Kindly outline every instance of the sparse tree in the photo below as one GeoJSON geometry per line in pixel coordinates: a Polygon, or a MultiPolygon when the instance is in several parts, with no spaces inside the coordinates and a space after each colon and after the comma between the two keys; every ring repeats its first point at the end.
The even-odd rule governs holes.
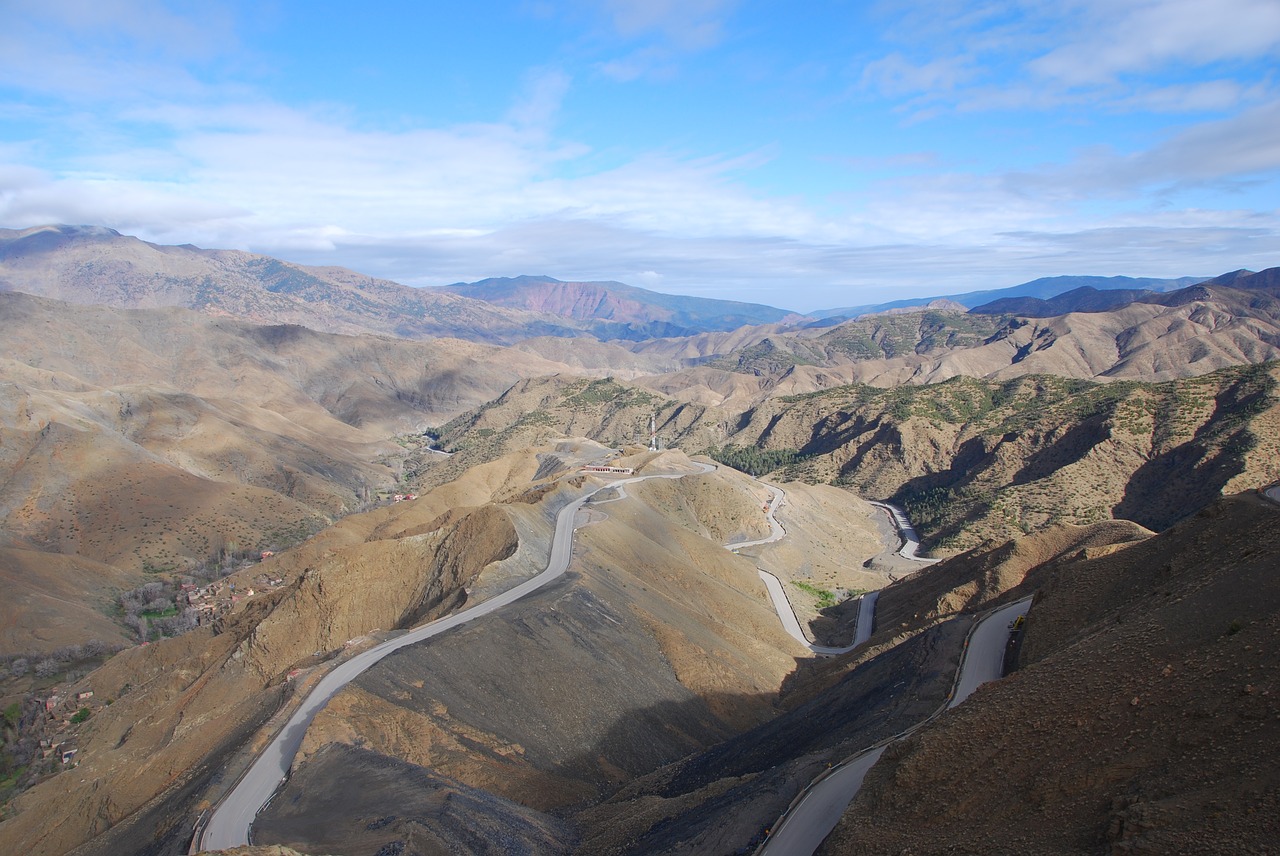
{"type": "Polygon", "coordinates": [[[80,646],[76,645],[62,646],[52,652],[52,657],[62,663],[70,663],[82,658],[83,652],[80,646]]]}
{"type": "Polygon", "coordinates": [[[125,624],[133,630],[138,635],[139,641],[146,641],[148,636],[148,628],[146,618],[139,614],[131,614],[126,616],[125,624]]]}
{"type": "Polygon", "coordinates": [[[59,671],[59,665],[58,661],[50,657],[48,657],[38,662],[35,667],[35,676],[43,678],[51,677],[59,671]]]}
{"type": "Polygon", "coordinates": [[[30,668],[30,664],[28,658],[19,657],[10,663],[10,671],[13,676],[20,677],[26,674],[30,668]]]}
{"type": "Polygon", "coordinates": [[[98,639],[90,639],[83,647],[85,656],[90,657],[99,657],[106,653],[107,647],[103,641],[98,639]]]}

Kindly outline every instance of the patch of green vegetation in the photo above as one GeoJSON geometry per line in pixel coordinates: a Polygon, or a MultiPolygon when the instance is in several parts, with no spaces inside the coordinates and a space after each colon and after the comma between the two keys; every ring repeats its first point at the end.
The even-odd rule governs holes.
{"type": "Polygon", "coordinates": [[[13,768],[0,776],[0,802],[5,801],[14,795],[13,791],[17,786],[19,782],[28,769],[27,765],[21,765],[13,768]]]}
{"type": "Polygon", "coordinates": [[[847,355],[856,359],[890,358],[911,353],[926,353],[937,349],[972,347],[995,334],[1009,322],[1005,316],[976,316],[965,313],[936,310],[926,310],[896,315],[879,315],[839,325],[818,340],[831,352],[847,355]]]}
{"type": "Polygon", "coordinates": [[[79,724],[88,720],[92,715],[91,709],[87,707],[82,707],[74,714],[73,714],[70,720],[72,724],[79,724]]]}
{"type": "Polygon", "coordinates": [[[576,409],[587,409],[596,405],[608,403],[618,407],[645,406],[659,400],[657,396],[636,388],[623,386],[610,377],[589,382],[578,390],[575,385],[566,390],[566,394],[572,390],[573,394],[567,395],[564,400],[564,405],[576,409]]]}
{"type": "Polygon", "coordinates": [[[793,581],[793,584],[799,589],[817,598],[817,608],[822,609],[834,606],[838,603],[837,597],[835,593],[826,589],[823,589],[804,581],[793,581]]]}
{"type": "Polygon", "coordinates": [[[710,447],[703,453],[717,462],[756,477],[796,463],[803,458],[796,449],[762,449],[755,447],[729,445],[721,447],[710,447]]]}
{"type": "Polygon", "coordinates": [[[729,354],[706,361],[705,366],[731,372],[761,376],[775,374],[800,365],[814,365],[814,361],[810,360],[777,346],[773,340],[767,339],[760,342],[729,354]]]}
{"type": "Polygon", "coordinates": [[[519,427],[550,427],[556,425],[556,419],[549,413],[545,411],[530,411],[523,414],[512,427],[513,429],[519,427]]]}
{"type": "MultiPolygon", "coordinates": [[[[249,263],[245,266],[258,274],[268,291],[279,293],[296,293],[317,287],[326,288],[324,281],[299,269],[275,259],[264,258],[249,263]]],[[[361,302],[368,302],[360,299],[357,292],[348,292],[348,299],[355,298],[361,302]]]]}

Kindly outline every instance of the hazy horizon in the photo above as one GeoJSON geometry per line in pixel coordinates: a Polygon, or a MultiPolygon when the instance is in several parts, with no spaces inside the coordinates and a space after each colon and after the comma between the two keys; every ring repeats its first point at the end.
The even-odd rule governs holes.
{"type": "Polygon", "coordinates": [[[615,280],[662,292],[748,301],[802,311],[1003,287],[1055,275],[1174,277],[1280,266],[1280,228],[1274,184],[1280,169],[1280,95],[1271,65],[1280,40],[1280,7],[1268,0],[1082,0],[1053,9],[1019,2],[815,3],[794,11],[752,1],[532,0],[443,9],[383,2],[353,10],[292,2],[204,4],[111,0],[90,6],[56,1],[7,10],[0,55],[0,226],[22,228],[51,223],[102,225],[158,243],[250,250],[305,264],[338,265],[411,285],[436,285],[526,274],[569,280],[615,280]]]}

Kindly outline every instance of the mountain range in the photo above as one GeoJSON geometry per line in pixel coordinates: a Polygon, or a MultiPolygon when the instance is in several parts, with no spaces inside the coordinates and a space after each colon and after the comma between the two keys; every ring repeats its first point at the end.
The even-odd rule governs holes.
{"type": "Polygon", "coordinates": [[[905,299],[881,303],[815,311],[808,314],[818,318],[827,319],[838,317],[852,318],[869,314],[878,314],[888,310],[920,307],[938,299],[946,299],[970,309],[997,301],[1021,298],[1049,299],[1061,294],[1084,288],[1100,291],[1159,292],[1175,290],[1201,282],[1208,277],[1151,278],[1084,276],[1069,275],[1041,278],[1005,288],[981,290],[957,294],[905,299]]]}
{"type": "Polygon", "coordinates": [[[36,856],[187,853],[194,830],[321,677],[380,641],[513,588],[546,568],[561,510],[595,486],[604,488],[572,521],[570,570],[525,599],[390,655],[340,690],[297,736],[301,751],[253,831],[275,853],[751,853],[813,779],[860,750],[927,722],[887,750],[821,853],[1255,852],[1279,833],[1280,790],[1270,758],[1280,751],[1274,645],[1280,613],[1275,567],[1280,508],[1255,490],[1280,480],[1280,268],[1183,281],[1062,277],[844,317],[797,316],[771,307],[657,294],[618,283],[519,277],[427,289],[235,251],[160,246],[90,226],[0,231],[0,653],[0,850],[36,856]],[[1033,605],[1006,662],[1012,674],[943,713],[970,631],[990,610],[1026,597],[1033,605]],[[209,583],[221,592],[216,618],[168,639],[165,621],[193,600],[138,604],[159,634],[127,622],[121,595],[209,583]],[[845,654],[820,659],[785,630],[761,572],[779,583],[804,635],[818,645],[847,646],[859,629],[857,592],[879,590],[869,640],[845,654]],[[936,565],[904,559],[890,519],[867,499],[904,505],[936,565]],[[600,464],[659,478],[610,487],[600,464]]]}
{"type": "Polygon", "coordinates": [[[443,287],[443,291],[501,306],[545,313],[587,323],[589,332],[601,339],[625,338],[637,340],[686,336],[704,332],[733,330],[744,326],[805,321],[805,317],[768,306],[732,301],[664,294],[616,282],[563,282],[546,276],[522,276],[513,278],[497,278],[443,287]]]}
{"type": "Polygon", "coordinates": [[[919,307],[942,298],[970,309],[995,300],[1022,297],[1048,299],[1077,288],[1093,288],[1102,291],[1171,291],[1203,280],[1065,276],[1040,279],[1007,288],[799,314],[758,304],[659,293],[617,282],[565,282],[544,276],[496,278],[435,288],[413,288],[335,267],[308,267],[247,252],[152,244],[103,227],[62,225],[0,231],[0,288],[79,303],[128,308],[179,307],[266,323],[296,323],[324,332],[372,332],[411,338],[441,336],[507,344],[542,335],[639,341],[772,324],[796,326],[815,318],[827,320],[919,307]]]}

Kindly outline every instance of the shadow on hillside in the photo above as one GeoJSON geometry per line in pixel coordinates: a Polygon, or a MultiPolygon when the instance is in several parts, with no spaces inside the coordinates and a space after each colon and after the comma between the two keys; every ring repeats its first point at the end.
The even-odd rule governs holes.
{"type": "MultiPolygon", "coordinates": [[[[950,688],[968,621],[948,621],[847,672],[839,658],[822,661],[800,658],[789,682],[814,686],[811,698],[765,722],[647,775],[620,789],[605,806],[579,818],[581,835],[585,841],[613,835],[612,825],[632,819],[627,831],[630,843],[621,853],[659,853],[678,847],[695,852],[750,853],[798,793],[827,767],[929,716],[943,704],[950,688]],[[671,801],[672,812],[656,819],[648,811],[655,798],[671,801]]],[[[607,736],[587,754],[607,753],[616,742],[626,742],[637,719],[646,720],[656,712],[663,719],[674,711],[662,709],[630,712],[611,727],[607,736]]],[[[709,700],[712,707],[735,703],[731,695],[709,700]]]]}
{"type": "Polygon", "coordinates": [[[1258,393],[1239,397],[1240,390],[1234,385],[1221,391],[1216,398],[1214,415],[1201,425],[1192,439],[1146,462],[1134,472],[1128,481],[1123,499],[1111,509],[1115,518],[1132,520],[1154,531],[1162,531],[1220,498],[1223,489],[1230,480],[1245,470],[1244,455],[1253,448],[1255,441],[1249,430],[1249,423],[1239,415],[1265,393],[1258,393]]]}
{"type": "Polygon", "coordinates": [[[809,630],[816,644],[831,647],[843,647],[851,644],[856,633],[856,620],[860,611],[859,598],[851,597],[835,605],[819,610],[819,616],[809,622],[809,630]]]}
{"type": "MultiPolygon", "coordinates": [[[[355,746],[323,751],[304,763],[254,827],[256,841],[368,856],[403,840],[406,851],[435,841],[473,853],[505,853],[524,842],[540,853],[562,853],[605,842],[618,852],[653,853],[682,844],[699,852],[749,853],[794,797],[819,773],[858,751],[927,717],[941,706],[949,691],[967,623],[951,621],[936,627],[847,672],[840,660],[797,659],[790,683],[812,697],[744,731],[729,725],[735,711],[759,710],[778,701],[772,695],[717,693],[667,701],[620,713],[595,742],[576,751],[525,749],[513,755],[466,736],[466,750],[474,759],[458,768],[469,783],[355,746]]],[[[554,729],[561,711],[524,711],[554,729]]]]}
{"type": "Polygon", "coordinates": [[[903,498],[927,494],[932,491],[943,490],[958,486],[975,470],[980,468],[993,457],[995,450],[987,451],[983,437],[977,435],[961,444],[947,469],[915,477],[905,481],[895,494],[894,498],[900,503],[903,498]]]}
{"type": "Polygon", "coordinates": [[[1012,478],[1012,485],[1023,485],[1049,477],[1059,470],[1081,460],[1098,445],[1110,439],[1111,435],[1107,425],[1108,414],[1093,416],[1069,428],[1057,439],[1042,446],[1028,456],[1025,463],[1012,478]]]}

